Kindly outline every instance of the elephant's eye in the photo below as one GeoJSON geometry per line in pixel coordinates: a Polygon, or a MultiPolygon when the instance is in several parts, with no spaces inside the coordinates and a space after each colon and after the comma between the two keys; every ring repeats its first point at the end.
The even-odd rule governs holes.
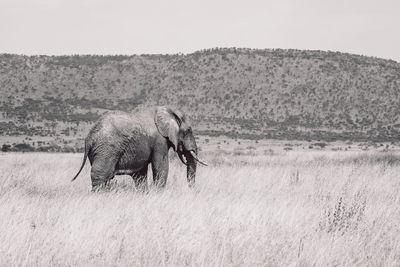
{"type": "Polygon", "coordinates": [[[192,130],[190,129],[192,128],[188,128],[185,132],[185,135],[190,134],[192,130]]]}

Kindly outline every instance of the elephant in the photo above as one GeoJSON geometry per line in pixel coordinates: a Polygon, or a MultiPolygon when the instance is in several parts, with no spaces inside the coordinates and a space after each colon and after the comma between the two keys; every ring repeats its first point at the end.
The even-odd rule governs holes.
{"type": "Polygon", "coordinates": [[[76,179],[82,170],[88,157],[91,165],[91,176],[92,190],[95,191],[104,186],[116,175],[131,175],[137,189],[147,190],[147,178],[148,166],[151,162],[153,177],[153,181],[159,189],[165,187],[167,179],[169,166],[168,152],[171,146],[179,158],[187,167],[187,179],[189,187],[194,186],[197,162],[208,165],[197,156],[198,150],[191,126],[183,112],[165,106],[146,108],[131,113],[119,111],[107,113],[101,117],[93,126],[85,139],[85,145],[83,162],[78,172],[72,180],[76,179]]]}

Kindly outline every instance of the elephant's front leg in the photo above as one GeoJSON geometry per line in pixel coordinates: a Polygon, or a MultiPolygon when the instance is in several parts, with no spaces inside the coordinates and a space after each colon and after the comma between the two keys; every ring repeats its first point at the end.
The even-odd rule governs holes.
{"type": "Polygon", "coordinates": [[[157,186],[161,188],[165,187],[168,175],[169,164],[168,157],[168,151],[167,149],[166,153],[154,153],[152,159],[152,164],[153,180],[156,186],[157,186]]]}
{"type": "Polygon", "coordinates": [[[132,176],[133,179],[135,183],[136,190],[143,192],[144,192],[148,191],[147,182],[147,178],[148,166],[145,167],[137,172],[133,173],[132,176]]]}

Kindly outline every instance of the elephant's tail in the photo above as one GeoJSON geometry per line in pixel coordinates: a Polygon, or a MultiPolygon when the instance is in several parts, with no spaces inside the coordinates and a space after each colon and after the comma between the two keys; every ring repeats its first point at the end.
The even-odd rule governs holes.
{"type": "Polygon", "coordinates": [[[86,162],[88,155],[89,146],[88,145],[86,141],[85,143],[85,148],[83,161],[81,166],[78,172],[75,176],[71,181],[71,182],[75,180],[79,175],[83,168],[86,162]]]}

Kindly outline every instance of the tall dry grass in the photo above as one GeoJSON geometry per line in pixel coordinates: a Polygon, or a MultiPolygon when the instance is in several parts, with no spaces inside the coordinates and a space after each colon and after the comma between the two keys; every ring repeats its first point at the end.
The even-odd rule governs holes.
{"type": "Polygon", "coordinates": [[[193,191],[186,186],[185,169],[178,161],[172,160],[167,188],[160,192],[152,190],[147,194],[134,192],[132,182],[129,177],[118,177],[109,192],[90,193],[89,165],[74,183],[69,182],[81,164],[81,154],[0,154],[0,266],[115,266],[180,266],[184,265],[223,266],[382,266],[398,266],[400,262],[400,156],[396,154],[349,152],[292,152],[283,154],[253,155],[214,153],[203,155],[212,164],[208,167],[199,167],[196,187],[193,191]]]}

